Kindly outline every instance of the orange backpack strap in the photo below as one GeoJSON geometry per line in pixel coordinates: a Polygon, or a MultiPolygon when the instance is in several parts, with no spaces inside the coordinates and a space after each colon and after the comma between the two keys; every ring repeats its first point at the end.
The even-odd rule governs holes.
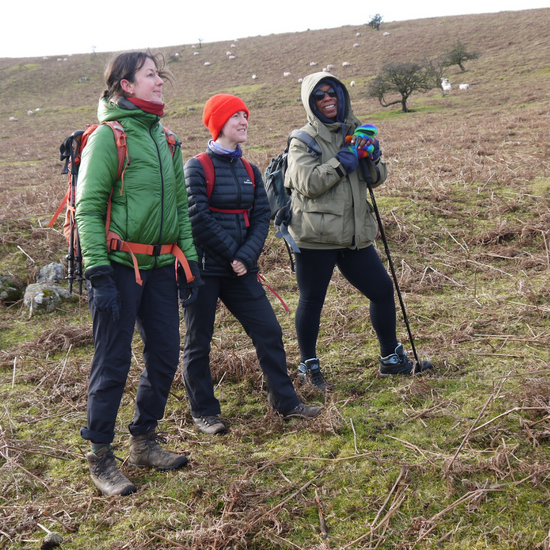
{"type": "Polygon", "coordinates": [[[174,132],[163,126],[163,129],[165,134],[166,140],[172,155],[173,158],[178,147],[181,146],[181,142],[177,142],[174,132]]]}
{"type": "Polygon", "coordinates": [[[181,248],[176,244],[154,245],[148,245],[123,241],[119,235],[112,231],[108,231],[107,236],[107,247],[109,252],[116,251],[123,251],[129,253],[132,258],[137,283],[142,286],[143,282],[140,275],[137,259],[134,254],[142,254],[150,256],[157,256],[172,253],[181,264],[184,270],[186,277],[188,283],[194,280],[189,264],[181,248]]]}

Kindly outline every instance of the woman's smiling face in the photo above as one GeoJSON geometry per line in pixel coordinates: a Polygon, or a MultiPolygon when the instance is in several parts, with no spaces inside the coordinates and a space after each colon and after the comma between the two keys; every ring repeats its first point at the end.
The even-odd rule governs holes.
{"type": "Polygon", "coordinates": [[[314,99],[316,107],[320,114],[329,119],[334,119],[337,117],[338,105],[338,100],[335,92],[331,85],[327,84],[323,84],[315,93],[314,91],[314,99]],[[315,95],[321,92],[323,92],[323,99],[316,99],[315,95]]]}
{"type": "Polygon", "coordinates": [[[126,79],[121,82],[124,90],[131,94],[132,97],[157,103],[162,103],[162,87],[164,82],[159,75],[155,62],[148,57],[141,68],[135,73],[134,82],[130,82],[126,79]]]}
{"type": "Polygon", "coordinates": [[[248,125],[247,115],[245,111],[239,111],[232,115],[225,124],[217,140],[220,144],[228,149],[235,150],[238,144],[246,142],[248,125]]]}

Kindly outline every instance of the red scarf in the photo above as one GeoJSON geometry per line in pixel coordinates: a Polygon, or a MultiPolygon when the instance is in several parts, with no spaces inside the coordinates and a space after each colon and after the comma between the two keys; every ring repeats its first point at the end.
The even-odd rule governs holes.
{"type": "Polygon", "coordinates": [[[131,102],[145,112],[160,116],[164,116],[164,108],[165,104],[161,102],[161,103],[154,102],[146,100],[135,98],[126,98],[131,102]]]}

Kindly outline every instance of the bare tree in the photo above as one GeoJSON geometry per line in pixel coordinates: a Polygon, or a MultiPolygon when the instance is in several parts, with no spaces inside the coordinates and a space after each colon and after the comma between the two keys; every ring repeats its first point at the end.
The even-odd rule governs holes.
{"type": "Polygon", "coordinates": [[[465,46],[459,41],[457,41],[453,48],[444,54],[444,58],[446,66],[449,67],[457,64],[460,68],[463,74],[466,70],[464,66],[464,61],[475,60],[479,58],[479,52],[468,52],[465,46]]]}
{"type": "Polygon", "coordinates": [[[371,17],[371,18],[367,25],[378,31],[382,22],[382,18],[384,18],[379,14],[374,15],[376,16],[368,16],[371,17]]]}
{"type": "Polygon", "coordinates": [[[393,63],[385,65],[375,79],[370,85],[367,91],[368,97],[377,98],[383,107],[387,107],[397,104],[401,104],[402,108],[402,112],[409,112],[407,105],[407,101],[414,92],[424,93],[436,87],[434,76],[430,69],[423,64],[414,62],[407,62],[403,63],[393,63]],[[391,99],[397,96],[401,96],[396,99],[391,99]]]}

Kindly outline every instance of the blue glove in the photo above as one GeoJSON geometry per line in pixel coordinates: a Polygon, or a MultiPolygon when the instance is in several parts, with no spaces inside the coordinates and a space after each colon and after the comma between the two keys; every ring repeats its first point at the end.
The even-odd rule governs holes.
{"type": "Polygon", "coordinates": [[[369,158],[373,161],[378,161],[382,154],[382,153],[380,149],[380,144],[378,140],[374,138],[374,149],[369,158]]]}
{"type": "Polygon", "coordinates": [[[119,321],[120,303],[120,297],[114,281],[112,277],[113,269],[110,265],[102,265],[87,269],[85,273],[85,277],[89,282],[92,288],[88,287],[88,294],[90,306],[95,308],[100,312],[105,312],[109,313],[113,322],[119,321]]]}
{"type": "Polygon", "coordinates": [[[178,284],[180,301],[182,308],[184,308],[192,304],[197,300],[199,288],[198,287],[204,284],[200,276],[199,268],[197,262],[193,261],[188,261],[189,266],[194,280],[188,282],[183,267],[178,263],[178,284]]]}
{"type": "Polygon", "coordinates": [[[358,166],[359,160],[356,153],[351,151],[346,144],[339,152],[335,157],[340,163],[348,174],[356,170],[358,166]]]}

